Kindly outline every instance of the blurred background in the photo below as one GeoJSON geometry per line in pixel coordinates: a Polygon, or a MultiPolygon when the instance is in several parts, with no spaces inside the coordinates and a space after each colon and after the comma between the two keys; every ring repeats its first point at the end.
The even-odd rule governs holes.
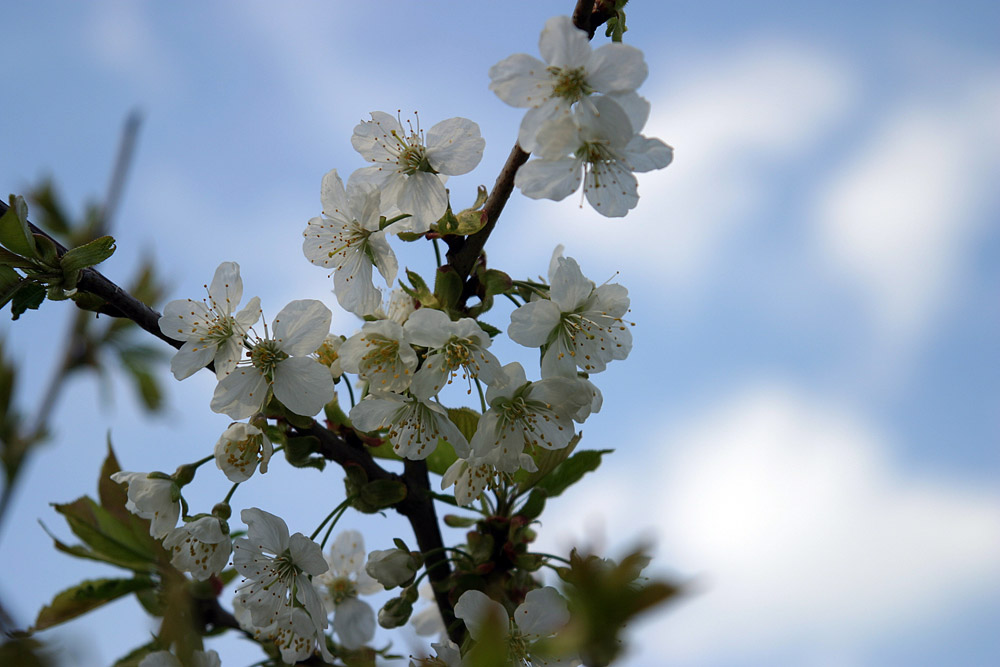
{"type": "MultiPolygon", "coordinates": [[[[690,581],[691,595],[633,627],[625,666],[1000,665],[1000,308],[1000,33],[1000,4],[985,2],[634,2],[629,4],[626,42],[644,50],[651,74],[640,91],[653,105],[645,132],[675,146],[672,166],[640,177],[640,206],[625,219],[604,219],[573,196],[560,203],[529,201],[516,192],[487,248],[491,265],[523,278],[544,274],[554,245],[562,243],[592,280],[621,282],[631,291],[635,346],[631,356],[597,377],[605,408],[585,425],[582,447],[616,449],[596,474],[549,506],[539,530],[541,551],[586,544],[614,556],[641,542],[655,544],[654,573],[690,581]]],[[[516,51],[537,55],[537,38],[547,17],[572,12],[571,0],[502,3],[358,2],[65,3],[3,3],[5,103],[0,120],[0,192],[24,193],[48,176],[74,215],[106,192],[125,116],[137,108],[142,117],[135,156],[112,229],[119,250],[100,270],[121,284],[151,257],[172,298],[200,298],[220,261],[242,265],[246,297],[260,295],[268,321],[292,298],[319,298],[335,310],[333,330],[350,336],[360,323],[336,307],[330,279],[301,255],[301,231],[320,210],[319,181],[331,167],[345,175],[364,164],[350,146],[351,129],[372,110],[419,112],[423,128],[455,115],[477,120],[487,141],[483,161],[473,173],[448,182],[457,208],[471,204],[477,184],[491,186],[515,139],[522,111],[505,106],[488,89],[488,67],[516,51]]],[[[93,493],[109,435],[124,470],[166,470],[207,455],[230,420],[207,409],[215,379],[205,372],[178,384],[164,372],[165,412],[147,417],[126,377],[76,376],[56,408],[52,440],[31,458],[0,534],[0,602],[22,627],[63,587],[115,571],[57,553],[37,522],[74,541],[50,505],[93,493]]],[[[292,530],[308,533],[344,497],[340,474],[293,470],[276,460],[269,473],[240,488],[233,502],[285,516],[292,530]]],[[[61,353],[72,307],[48,302],[12,325],[5,310],[0,327],[7,354],[22,364],[17,405],[30,416],[61,353]]],[[[152,626],[130,598],[44,634],[68,665],[106,665],[146,640],[152,626]]],[[[369,550],[387,548],[392,535],[410,536],[405,522],[348,513],[339,525],[363,529],[369,550]]],[[[229,489],[225,478],[208,469],[185,491],[194,511],[205,511],[229,489]]],[[[226,639],[212,642],[226,665],[250,664],[262,657],[252,644],[226,639]]],[[[434,255],[423,245],[401,254],[400,264],[430,275],[434,255]]],[[[412,633],[394,646],[402,654],[421,652],[412,633]]],[[[508,315],[501,306],[485,318],[504,327],[508,315]]],[[[532,356],[500,345],[501,360],[532,356]]]]}

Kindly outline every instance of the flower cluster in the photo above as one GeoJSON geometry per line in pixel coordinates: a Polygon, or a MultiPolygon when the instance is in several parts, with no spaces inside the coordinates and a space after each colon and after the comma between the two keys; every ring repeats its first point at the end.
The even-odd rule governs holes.
{"type": "Polygon", "coordinates": [[[659,140],[640,135],[649,114],[649,103],[635,92],[649,72],[640,50],[615,42],[592,51],[586,32],[576,28],[569,17],[561,16],[548,20],[539,40],[539,50],[545,61],[523,54],[515,54],[492,66],[490,87],[506,104],[528,108],[520,127],[518,141],[523,150],[539,155],[520,168],[514,181],[526,197],[561,200],[579,189],[582,180],[586,200],[602,215],[621,218],[638,203],[637,182],[633,172],[643,172],[666,167],[672,160],[672,148],[659,140]]]}
{"type": "MultiPolygon", "coordinates": [[[[409,619],[421,579],[441,552],[457,552],[462,559],[493,548],[493,537],[467,551],[448,547],[411,552],[399,538],[394,548],[365,554],[363,537],[355,531],[341,531],[326,554],[314,538],[352,506],[364,512],[430,499],[408,497],[422,467],[407,464],[405,474],[369,481],[365,445],[385,448],[378,455],[426,463],[462,507],[482,501],[483,514],[516,532],[536,515],[512,517],[517,485],[535,473],[536,482],[567,457],[577,441],[577,426],[601,409],[603,397],[591,378],[631,352],[628,290],[616,283],[595,284],[560,246],[553,252],[547,278],[522,282],[486,265],[485,254],[461,274],[439,258],[433,290],[413,271],[394,289],[399,264],[389,241],[442,238],[454,249],[474,233],[455,221],[484,220],[485,188],[474,208],[453,214],[445,178],[470,172],[482,159],[484,144],[478,125],[465,118],[449,118],[424,131],[379,110],[355,127],[351,143],[368,165],[354,171],[345,184],[336,168],[324,175],[320,190],[321,214],[307,221],[302,248],[307,261],[330,271],[338,305],[365,320],[357,332],[331,333],[332,312],[314,298],[291,301],[257,331],[263,312],[257,296],[239,309],[244,290],[239,265],[226,261],[217,268],[204,301],[171,300],[158,323],[162,334],[182,344],[170,367],[179,381],[212,364],[217,382],[209,407],[234,420],[217,439],[213,454],[172,474],[117,471],[111,478],[127,485],[127,510],[149,521],[149,533],[163,544],[173,567],[200,581],[229,581],[222,572],[230,562],[243,579],[236,591],[233,613],[244,631],[261,642],[272,642],[286,664],[317,656],[327,662],[373,650],[376,614],[362,596],[397,588],[401,591],[376,617],[388,628],[409,619]],[[272,455],[283,448],[290,464],[305,466],[339,459],[316,447],[305,455],[321,453],[328,461],[301,457],[322,427],[312,419],[323,409],[329,430],[349,447],[347,497],[311,536],[291,532],[283,519],[253,506],[240,512],[246,537],[231,538],[229,502],[237,486],[268,470],[272,455]],[[211,512],[191,515],[181,492],[201,464],[213,460],[233,489],[211,512]],[[537,367],[501,361],[493,344],[502,331],[478,319],[500,294],[515,302],[505,334],[539,360],[537,367]],[[350,397],[349,414],[344,415],[334,388],[339,384],[350,397]],[[372,281],[376,269],[384,281],[388,295],[372,281]],[[473,404],[448,407],[455,397],[473,404]]],[[[587,199],[602,215],[623,216],[637,204],[635,173],[667,166],[673,149],[641,134],[650,106],[636,91],[648,74],[641,51],[618,43],[591,49],[588,39],[566,16],[548,20],[538,45],[545,62],[524,54],[512,55],[490,69],[491,89],[505,102],[526,109],[517,142],[538,157],[523,164],[513,181],[527,197],[562,199],[582,185],[587,199]]],[[[487,634],[501,637],[511,664],[570,664],[566,656],[549,654],[549,638],[569,623],[567,604],[556,590],[530,579],[535,555],[517,552],[523,543],[507,536],[495,544],[511,562],[531,564],[504,606],[477,589],[476,576],[490,573],[494,562],[472,566],[449,593],[473,640],[487,634]]],[[[462,666],[463,653],[453,642],[434,643],[436,654],[410,664],[462,666]]],[[[418,623],[424,632],[445,632],[443,619],[435,607],[418,623]]],[[[175,664],[170,651],[150,652],[141,664],[175,664]]],[[[196,652],[196,664],[219,664],[215,652],[196,652]]],[[[437,596],[446,590],[435,580],[437,596]]]]}

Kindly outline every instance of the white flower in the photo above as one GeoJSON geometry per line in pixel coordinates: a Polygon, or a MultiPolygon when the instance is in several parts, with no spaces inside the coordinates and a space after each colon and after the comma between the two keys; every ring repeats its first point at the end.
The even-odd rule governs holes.
{"type": "Polygon", "coordinates": [[[220,437],[215,446],[214,455],[217,466],[231,482],[237,483],[245,481],[251,477],[259,462],[261,474],[267,472],[268,463],[273,453],[273,445],[262,430],[250,424],[237,422],[230,425],[220,437]]]}
{"type": "Polygon", "coordinates": [[[673,149],[658,139],[648,138],[637,134],[648,113],[648,103],[637,96],[624,104],[605,96],[599,96],[586,106],[578,106],[571,115],[546,122],[539,130],[537,136],[539,159],[530,160],[520,168],[515,176],[515,183],[526,197],[561,200],[578,189],[582,180],[586,198],[596,211],[608,217],[622,217],[638,203],[637,181],[632,172],[642,172],[665,167],[672,161],[673,149]]]}
{"type": "Polygon", "coordinates": [[[191,573],[196,580],[203,581],[222,571],[228,563],[232,548],[228,525],[216,516],[204,516],[173,529],[163,541],[163,546],[172,552],[171,563],[179,570],[191,573]]]}
{"type": "Polygon", "coordinates": [[[342,644],[349,649],[357,649],[369,642],[374,637],[375,625],[375,615],[370,605],[357,598],[359,594],[368,595],[382,591],[382,586],[368,575],[365,569],[365,553],[363,537],[355,530],[346,530],[337,536],[327,555],[329,570],[315,580],[328,610],[334,615],[333,627],[342,644]]]}
{"type": "MultiPolygon", "coordinates": [[[[185,667],[177,657],[168,651],[163,650],[153,652],[146,655],[139,663],[138,667],[185,667]]],[[[191,656],[191,660],[187,667],[221,667],[221,661],[216,651],[212,650],[206,651],[194,650],[191,656]]]]}
{"type": "Polygon", "coordinates": [[[503,367],[506,383],[491,385],[486,396],[490,408],[480,419],[476,432],[470,444],[474,455],[491,464],[500,472],[512,473],[523,467],[531,473],[538,468],[525,448],[542,447],[548,449],[561,449],[567,446],[574,435],[573,417],[583,406],[591,404],[592,396],[588,389],[575,379],[555,377],[535,382],[527,382],[522,366],[517,361],[503,367]]]}
{"type": "Polygon", "coordinates": [[[611,43],[592,50],[587,34],[575,27],[569,17],[557,16],[548,20],[539,40],[539,50],[545,62],[525,54],[515,54],[496,64],[489,70],[490,88],[506,103],[516,107],[530,107],[520,126],[518,144],[529,153],[537,151],[536,134],[545,122],[567,115],[573,104],[585,99],[592,93],[618,94],[634,92],[646,78],[648,70],[641,51],[633,47],[619,43],[611,43]]]}
{"type": "Polygon", "coordinates": [[[423,637],[436,635],[442,638],[446,635],[446,629],[434,596],[433,588],[429,582],[425,582],[418,587],[419,599],[429,602],[423,609],[411,615],[410,621],[416,634],[423,637]]]}
{"type": "Polygon", "coordinates": [[[238,264],[233,261],[220,264],[208,289],[208,301],[198,302],[189,299],[177,300],[167,303],[158,322],[161,331],[165,336],[185,343],[171,360],[171,371],[178,380],[184,379],[214,361],[216,377],[220,380],[234,369],[241,357],[243,337],[260,316],[259,298],[255,297],[234,316],[233,311],[241,299],[243,287],[238,264]]]}
{"type": "Polygon", "coordinates": [[[462,594],[455,606],[455,615],[464,621],[472,638],[476,640],[486,635],[491,626],[501,634],[507,647],[509,664],[528,665],[552,665],[569,664],[552,655],[540,654],[539,641],[548,638],[563,628],[569,622],[570,616],[565,599],[552,587],[545,587],[528,592],[523,603],[516,608],[513,618],[509,617],[503,605],[477,590],[469,590],[462,594]]]}
{"type": "Polygon", "coordinates": [[[453,118],[439,122],[428,131],[425,139],[419,128],[406,132],[395,118],[384,112],[371,112],[372,120],[362,122],[353,129],[352,145],[372,166],[359,169],[352,174],[350,181],[373,183],[380,188],[383,209],[391,207],[411,217],[393,225],[392,232],[407,231],[422,233],[445,214],[448,204],[447,193],[439,175],[459,175],[471,171],[481,160],[485,143],[477,124],[465,118],[453,118]]]}
{"type": "Polygon", "coordinates": [[[348,339],[340,348],[339,353],[342,369],[347,372],[355,373],[368,382],[373,390],[401,392],[408,388],[412,381],[414,371],[417,365],[417,358],[401,325],[388,319],[365,323],[361,331],[348,339]]]}
{"type": "Polygon", "coordinates": [[[390,392],[372,392],[350,410],[350,418],[356,428],[368,432],[384,428],[388,429],[388,437],[395,453],[402,457],[414,460],[424,459],[434,451],[439,439],[447,441],[459,456],[468,456],[469,446],[467,439],[449,418],[445,409],[436,401],[422,400],[414,396],[405,397],[390,392]]]}
{"type": "Polygon", "coordinates": [[[464,667],[464,665],[459,648],[454,642],[448,641],[438,643],[432,643],[431,646],[435,651],[435,655],[420,659],[414,658],[410,660],[410,667],[464,667]]]}
{"type": "Polygon", "coordinates": [[[127,484],[127,496],[126,509],[140,517],[151,521],[150,535],[161,540],[175,527],[180,515],[180,491],[175,481],[166,476],[160,477],[164,473],[148,473],[119,471],[110,476],[114,482],[127,484]]]}
{"type": "Polygon", "coordinates": [[[372,283],[372,266],[377,267],[387,284],[391,285],[397,273],[397,260],[385,237],[385,232],[380,230],[380,193],[374,185],[367,183],[349,183],[346,190],[335,168],[324,176],[321,189],[323,216],[312,218],[304,232],[303,251],[307,259],[314,264],[334,270],[334,292],[341,306],[359,316],[371,314],[381,305],[381,293],[372,283]]]}
{"type": "Polygon", "coordinates": [[[277,400],[294,413],[305,416],[314,416],[334,395],[333,383],[329,370],[309,356],[319,348],[328,334],[332,315],[329,309],[318,300],[294,300],[280,311],[273,324],[273,338],[257,339],[250,348],[248,364],[239,366],[219,383],[213,396],[210,409],[238,420],[249,417],[260,410],[266,402],[269,387],[277,400]]]}
{"type": "Polygon", "coordinates": [[[404,324],[407,320],[415,311],[416,307],[414,298],[398,287],[392,289],[388,297],[382,306],[376,311],[375,315],[376,319],[387,319],[395,322],[399,324],[404,324]]]}
{"type": "Polygon", "coordinates": [[[454,323],[443,311],[422,307],[410,316],[404,327],[412,344],[429,348],[423,364],[414,377],[410,392],[419,398],[424,399],[436,396],[443,386],[451,383],[461,369],[465,379],[478,378],[489,385],[501,367],[496,357],[487,350],[492,341],[472,318],[462,318],[454,323]]]}
{"type": "Polygon", "coordinates": [[[626,322],[622,319],[629,309],[630,302],[626,288],[618,284],[604,284],[598,287],[583,275],[575,259],[555,256],[549,278],[551,283],[549,299],[537,299],[521,306],[512,312],[508,334],[512,340],[524,346],[542,348],[541,372],[542,378],[561,377],[576,378],[578,368],[588,373],[604,371],[609,361],[625,359],[631,350],[632,337],[626,322]]]}
{"type": "Polygon", "coordinates": [[[233,564],[246,579],[237,589],[237,601],[250,612],[252,626],[263,629],[275,626],[272,632],[285,632],[290,646],[302,643],[290,641],[292,637],[306,638],[312,653],[313,640],[317,639],[322,654],[328,662],[333,662],[322,636],[328,624],[322,601],[312,583],[312,578],[327,571],[329,567],[318,544],[300,533],[289,536],[288,528],[281,518],[256,508],[241,511],[241,518],[248,527],[247,537],[234,540],[233,564]],[[304,623],[302,613],[306,614],[311,625],[304,623]]]}

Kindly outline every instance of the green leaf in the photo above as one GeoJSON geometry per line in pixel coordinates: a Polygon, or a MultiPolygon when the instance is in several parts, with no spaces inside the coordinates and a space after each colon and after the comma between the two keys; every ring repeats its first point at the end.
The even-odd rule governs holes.
{"type": "Polygon", "coordinates": [[[126,655],[121,657],[114,663],[112,667],[137,667],[147,655],[158,650],[162,650],[159,646],[158,642],[155,640],[143,645],[135,648],[126,655]]]}
{"type": "Polygon", "coordinates": [[[81,246],[69,250],[62,256],[60,264],[64,273],[77,271],[97,265],[111,256],[116,250],[114,237],[108,236],[102,236],[81,246]]]}
{"type": "Polygon", "coordinates": [[[577,433],[564,448],[555,450],[537,449],[534,456],[538,470],[533,473],[528,473],[522,469],[515,474],[515,479],[518,483],[518,495],[525,493],[536,485],[542,479],[570,456],[581,439],[583,433],[577,433]]]}
{"type": "Polygon", "coordinates": [[[37,264],[31,260],[2,248],[0,248],[0,266],[20,268],[33,268],[37,266],[37,264]]]}
{"type": "Polygon", "coordinates": [[[156,554],[147,533],[143,535],[138,534],[142,524],[131,522],[127,525],[88,497],[83,497],[70,504],[54,504],[55,509],[65,517],[73,533],[107,561],[139,571],[147,570],[156,565],[156,554]]]}
{"type": "Polygon", "coordinates": [[[33,258],[38,257],[34,236],[27,224],[27,204],[22,196],[11,195],[9,201],[10,206],[0,219],[0,244],[15,253],[24,257],[33,258]]]}
{"type": "Polygon", "coordinates": [[[512,278],[505,272],[495,269],[489,269],[487,270],[478,272],[478,278],[480,283],[485,290],[485,295],[490,296],[505,293],[510,290],[513,284],[512,278]]]}
{"type": "Polygon", "coordinates": [[[127,491],[125,485],[113,481],[110,476],[121,471],[120,465],[113,450],[110,433],[107,437],[107,454],[102,464],[98,481],[98,496],[101,507],[113,516],[124,522],[134,516],[126,509],[127,497],[127,491]]]}
{"type": "Polygon", "coordinates": [[[146,576],[127,579],[102,579],[88,580],[58,593],[50,604],[42,608],[34,624],[34,631],[42,630],[65,622],[130,593],[151,588],[156,584],[146,576]]]}
{"type": "Polygon", "coordinates": [[[547,492],[548,497],[554,497],[559,495],[569,487],[579,481],[586,473],[594,470],[600,465],[603,455],[614,451],[606,448],[606,450],[588,450],[577,452],[556,467],[553,471],[538,482],[537,487],[547,492]]]}
{"type": "Polygon", "coordinates": [[[480,417],[479,412],[467,407],[447,408],[448,418],[457,426],[459,430],[467,440],[471,441],[476,431],[480,417]]]}
{"type": "Polygon", "coordinates": [[[502,333],[502,330],[488,323],[477,320],[477,323],[481,329],[485,332],[492,338],[493,338],[502,333]]]}
{"type": "Polygon", "coordinates": [[[11,305],[12,319],[17,320],[26,310],[31,309],[36,310],[44,300],[46,295],[46,289],[41,285],[24,279],[17,287],[11,295],[11,305]]]}
{"type": "Polygon", "coordinates": [[[537,518],[543,511],[547,494],[544,490],[535,489],[529,494],[527,502],[515,513],[532,520],[537,518]]]}
{"type": "Polygon", "coordinates": [[[448,308],[453,308],[458,302],[463,290],[463,281],[453,267],[445,265],[438,268],[435,274],[435,281],[434,294],[440,304],[448,308]]]}
{"type": "Polygon", "coordinates": [[[449,527],[458,528],[467,528],[477,524],[478,519],[474,517],[464,517],[452,514],[446,514],[443,518],[444,523],[449,527]]]}
{"type": "Polygon", "coordinates": [[[407,278],[413,287],[407,287],[401,283],[400,285],[404,290],[408,294],[419,301],[422,306],[434,308],[438,308],[440,304],[422,277],[414,271],[407,269],[406,272],[407,278]]]}
{"type": "Polygon", "coordinates": [[[374,510],[382,509],[393,505],[405,499],[407,492],[407,487],[402,481],[383,479],[370,482],[361,488],[359,500],[374,510]]]}
{"type": "Polygon", "coordinates": [[[454,462],[458,458],[451,444],[444,440],[439,439],[434,451],[425,459],[429,472],[439,475],[443,475],[454,462]]]}

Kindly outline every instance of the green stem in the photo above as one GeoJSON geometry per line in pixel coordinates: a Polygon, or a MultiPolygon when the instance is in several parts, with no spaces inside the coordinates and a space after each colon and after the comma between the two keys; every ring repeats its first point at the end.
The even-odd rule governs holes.
{"type": "Polygon", "coordinates": [[[475,384],[478,392],[481,405],[481,411],[484,415],[487,410],[487,406],[484,394],[482,390],[481,384],[478,377],[474,377],[475,384]]]}
{"type": "Polygon", "coordinates": [[[352,409],[356,404],[354,393],[350,383],[345,377],[344,383],[347,389],[349,396],[352,409]]]}
{"type": "Polygon", "coordinates": [[[222,502],[226,504],[229,504],[232,497],[237,489],[241,483],[236,481],[232,486],[222,502]]]}
{"type": "Polygon", "coordinates": [[[515,306],[519,307],[522,305],[515,296],[512,295],[508,293],[504,292],[503,295],[507,298],[512,302],[513,302],[515,306]]]}
{"type": "Polygon", "coordinates": [[[438,245],[438,240],[435,236],[432,240],[437,266],[439,269],[442,265],[442,260],[440,252],[439,243],[438,245]]]}
{"type": "Polygon", "coordinates": [[[322,529],[338,512],[342,512],[349,504],[353,497],[350,497],[346,499],[330,512],[327,516],[317,527],[310,536],[310,540],[314,540],[322,529]]]}

